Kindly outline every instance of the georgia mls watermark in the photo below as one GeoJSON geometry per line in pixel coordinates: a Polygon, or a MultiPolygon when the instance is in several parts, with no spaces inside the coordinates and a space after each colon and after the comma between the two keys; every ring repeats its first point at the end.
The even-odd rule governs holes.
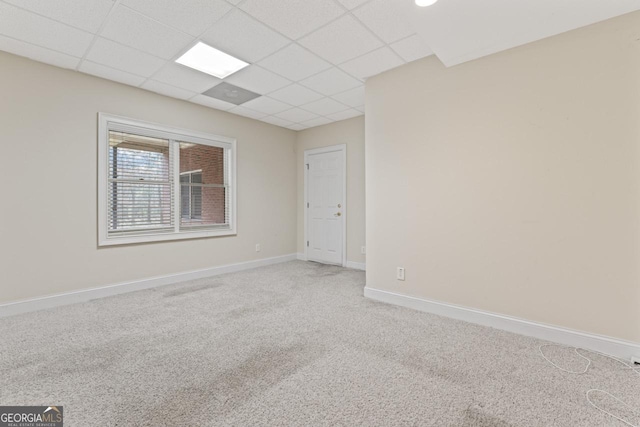
{"type": "Polygon", "coordinates": [[[63,406],[0,406],[0,427],[63,427],[63,406]]]}

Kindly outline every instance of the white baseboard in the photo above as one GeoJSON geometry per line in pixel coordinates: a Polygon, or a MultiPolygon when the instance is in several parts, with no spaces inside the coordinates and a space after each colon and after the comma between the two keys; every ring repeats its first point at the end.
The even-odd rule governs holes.
{"type": "Polygon", "coordinates": [[[366,271],[366,263],[360,263],[351,261],[347,261],[346,266],[348,268],[366,271]]]}
{"type": "Polygon", "coordinates": [[[0,318],[18,314],[77,303],[119,294],[187,281],[230,273],[296,260],[296,254],[288,255],[245,262],[174,274],[170,275],[160,276],[96,288],[82,290],[26,300],[0,304],[0,318]]]}
{"type": "Polygon", "coordinates": [[[587,333],[556,326],[530,321],[518,318],[479,310],[436,301],[432,301],[365,287],[364,292],[365,297],[384,302],[438,315],[520,334],[566,345],[597,351],[627,360],[640,356],[640,344],[614,338],[587,333]]]}
{"type": "Polygon", "coordinates": [[[306,261],[307,261],[307,257],[306,257],[305,253],[297,253],[297,260],[306,261]]]}

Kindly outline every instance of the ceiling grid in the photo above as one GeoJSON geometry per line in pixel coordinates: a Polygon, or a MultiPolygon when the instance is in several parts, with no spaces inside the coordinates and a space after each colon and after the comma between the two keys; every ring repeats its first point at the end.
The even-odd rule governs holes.
{"type": "Polygon", "coordinates": [[[52,0],[0,0],[0,49],[39,61],[93,75],[298,131],[364,114],[364,81],[372,76],[433,54],[449,66],[635,10],[640,8],[637,0],[582,0],[582,12],[576,15],[567,2],[531,3],[525,7],[511,0],[487,0],[490,4],[473,0],[442,0],[428,8],[417,8],[411,0],[208,0],[52,0]],[[251,65],[221,80],[174,62],[200,40],[251,65]],[[261,95],[239,106],[202,95],[223,82],[261,95]],[[499,7],[504,13],[494,14],[499,7]]]}

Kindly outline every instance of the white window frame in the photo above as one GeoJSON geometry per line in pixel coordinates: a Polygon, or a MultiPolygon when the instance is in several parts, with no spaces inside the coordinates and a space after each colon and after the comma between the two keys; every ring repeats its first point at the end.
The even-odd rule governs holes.
{"type": "Polygon", "coordinates": [[[98,246],[106,246],[212,237],[237,235],[237,170],[236,139],[207,133],[170,127],[162,125],[99,112],[98,120],[98,246]],[[229,227],[216,229],[194,230],[180,230],[181,215],[180,200],[180,180],[174,178],[179,176],[179,151],[178,144],[170,144],[170,149],[174,150],[173,157],[174,177],[173,181],[174,203],[172,207],[174,219],[174,230],[136,235],[109,236],[108,229],[108,166],[109,130],[115,130],[175,141],[207,145],[227,149],[229,154],[229,167],[228,178],[230,182],[228,191],[229,227]]]}

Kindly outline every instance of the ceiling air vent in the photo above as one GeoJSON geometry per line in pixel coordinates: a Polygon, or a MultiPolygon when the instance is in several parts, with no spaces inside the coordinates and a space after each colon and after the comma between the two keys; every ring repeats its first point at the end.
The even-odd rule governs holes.
{"type": "Polygon", "coordinates": [[[240,105],[261,96],[261,95],[239,87],[224,82],[215,86],[203,93],[204,95],[237,105],[240,105]]]}

